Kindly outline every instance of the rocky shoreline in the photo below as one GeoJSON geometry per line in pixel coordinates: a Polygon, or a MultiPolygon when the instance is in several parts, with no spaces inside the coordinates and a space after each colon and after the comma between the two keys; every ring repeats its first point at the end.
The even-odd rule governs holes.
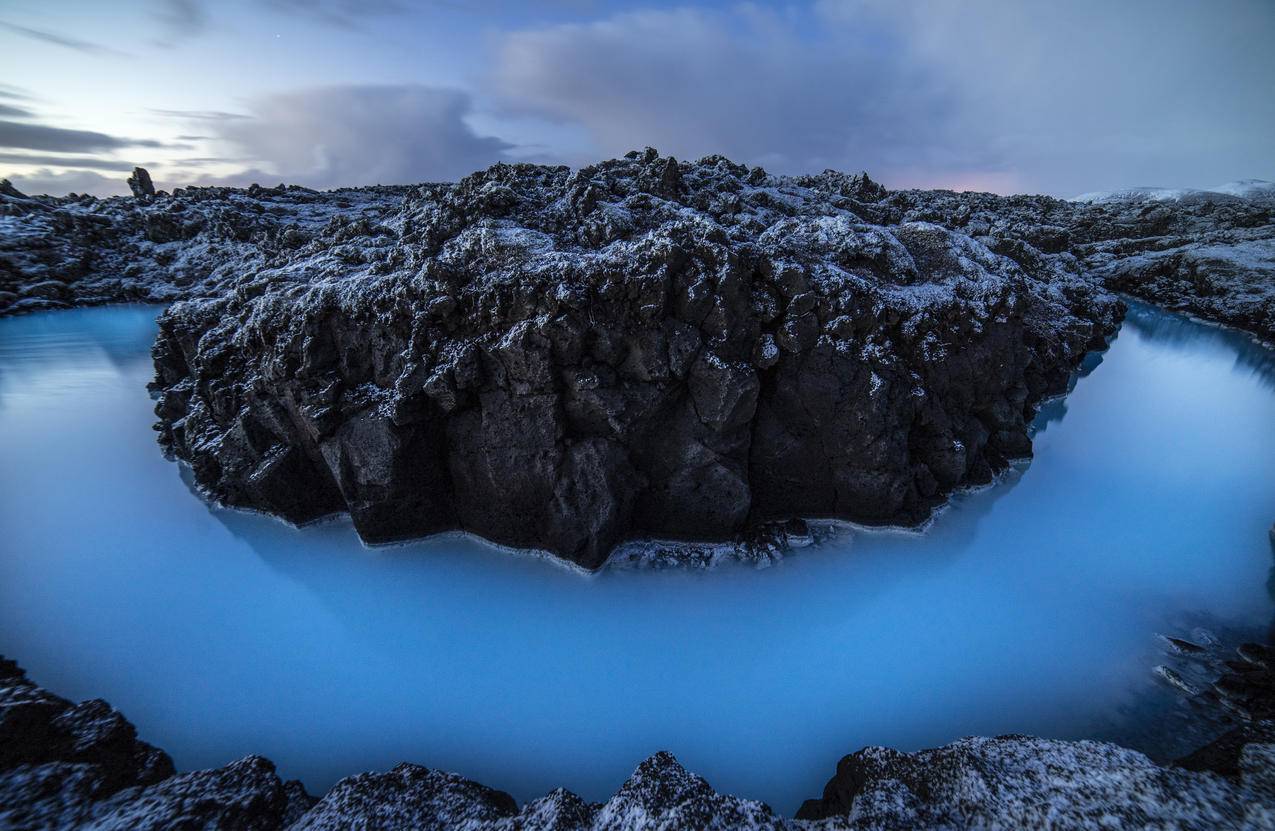
{"type": "MultiPolygon", "coordinates": [[[[718,792],[665,751],[647,758],[605,803],[591,803],[562,788],[520,806],[508,794],[449,773],[405,762],[384,773],[361,773],[342,780],[320,798],[308,794],[300,782],[281,780],[270,760],[252,755],[215,769],[178,773],[165,752],[139,739],[132,724],[103,700],[72,703],[34,684],[14,662],[0,658],[0,828],[28,831],[81,827],[99,829],[415,829],[491,829],[495,831],[597,831],[617,829],[708,829],[1097,828],[1269,828],[1275,819],[1275,736],[1267,710],[1174,766],[1159,766],[1138,752],[1096,741],[1059,741],[1020,736],[965,739],[936,749],[907,754],[875,746],[843,757],[819,798],[808,800],[793,819],[780,816],[764,803],[718,792]]],[[[1270,703],[1275,686],[1270,649],[1250,644],[1240,651],[1249,696],[1270,703]]],[[[1219,690],[1236,683],[1223,678],[1219,690]]]]}

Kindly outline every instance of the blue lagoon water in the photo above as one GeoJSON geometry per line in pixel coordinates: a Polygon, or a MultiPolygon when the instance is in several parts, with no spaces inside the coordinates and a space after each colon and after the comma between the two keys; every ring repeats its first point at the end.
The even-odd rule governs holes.
{"type": "Polygon", "coordinates": [[[1036,457],[990,489],[962,496],[923,534],[849,531],[765,569],[729,565],[709,572],[608,570],[592,577],[466,538],[444,537],[402,547],[368,550],[343,521],[297,531],[266,517],[212,508],[190,492],[179,466],[162,458],[151,431],[150,358],[156,308],[119,307],[41,314],[0,321],[0,651],[21,661],[37,681],[70,698],[107,698],[184,769],[219,765],[251,752],[267,755],[318,793],[342,776],[407,760],[462,773],[527,800],[561,784],[595,800],[610,794],[645,755],[667,748],[720,789],[765,800],[786,813],[819,790],[840,756],[871,743],[916,750],[972,734],[1022,732],[1060,737],[1152,736],[1177,695],[1151,673],[1163,657],[1156,633],[1187,634],[1201,624],[1240,637],[1261,635],[1272,621],[1270,524],[1275,517],[1275,355],[1238,335],[1135,305],[1116,342],[1065,401],[1048,405],[1037,422],[1036,457]]]}

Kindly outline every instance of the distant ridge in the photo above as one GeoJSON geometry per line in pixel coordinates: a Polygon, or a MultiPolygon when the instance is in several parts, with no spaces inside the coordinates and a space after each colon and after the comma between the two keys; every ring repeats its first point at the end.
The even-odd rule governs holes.
{"type": "Polygon", "coordinates": [[[1175,201],[1190,197],[1205,198],[1211,196],[1227,196],[1247,199],[1260,198],[1275,198],[1275,183],[1260,179],[1244,179],[1226,183],[1209,189],[1142,187],[1138,187],[1108,191],[1098,191],[1086,193],[1074,197],[1069,201],[1087,203],[1101,203],[1121,201],[1175,201]]]}

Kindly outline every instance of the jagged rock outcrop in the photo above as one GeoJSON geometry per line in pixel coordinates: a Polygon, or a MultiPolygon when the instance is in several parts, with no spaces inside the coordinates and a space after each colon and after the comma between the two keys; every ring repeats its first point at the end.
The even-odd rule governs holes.
{"type": "MultiPolygon", "coordinates": [[[[872,223],[891,224],[915,220],[933,222],[974,237],[998,252],[1015,258],[1058,259],[1103,279],[1110,288],[1275,340],[1275,185],[1254,179],[1213,191],[1132,190],[1068,201],[1043,197],[913,190],[890,193],[867,176],[829,172],[786,179],[795,185],[854,202],[853,212],[872,223]]],[[[378,223],[396,208],[409,187],[361,188],[323,194],[303,188],[186,188],[152,198],[27,197],[9,185],[0,190],[0,256],[0,315],[53,307],[142,299],[166,302],[180,298],[209,296],[248,271],[288,262],[294,249],[312,236],[333,231],[324,224],[334,215],[352,223],[366,215],[378,223]],[[66,285],[57,297],[23,295],[26,286],[54,279],[66,285]]]]}
{"type": "Polygon", "coordinates": [[[373,828],[391,831],[464,828],[473,831],[600,831],[785,829],[1084,828],[1269,828],[1275,819],[1275,746],[1264,741],[1239,742],[1224,776],[1209,769],[1208,758],[1195,770],[1155,765],[1141,753],[1094,741],[1064,742],[1017,736],[966,739],[937,749],[907,754],[876,746],[843,758],[820,799],[806,801],[795,820],[780,816],[764,803],[720,793],[664,751],[647,758],[605,803],[590,803],[561,788],[519,807],[509,795],[461,777],[412,764],[345,778],[317,801],[297,782],[282,782],[270,761],[254,755],[215,769],[175,774],[165,753],[137,740],[132,725],[102,701],[74,705],[32,684],[14,663],[0,658],[0,828],[29,831],[75,827],[118,829],[214,828],[262,831],[373,828]]]}
{"type": "Polygon", "coordinates": [[[148,171],[144,168],[140,167],[135,167],[127,182],[134,197],[139,199],[148,197],[152,197],[156,195],[156,191],[148,171]]]}
{"type": "Polygon", "coordinates": [[[958,486],[986,482],[1012,458],[1030,454],[1027,426],[1041,398],[1061,391],[1086,350],[1101,347],[1123,309],[1103,288],[1052,261],[1015,261],[962,234],[928,223],[872,224],[873,207],[842,193],[880,195],[869,179],[823,174],[817,190],[715,157],[684,164],[649,151],[582,169],[500,164],[451,186],[418,190],[383,224],[367,222],[312,239],[284,266],[257,270],[215,297],[175,304],[163,315],[155,352],[161,444],[193,468],[197,484],[225,504],[268,511],[297,523],[347,510],[363,539],[379,543],[460,527],[502,544],[546,549],[586,567],[598,567],[617,544],[631,538],[728,539],[752,527],[799,517],[836,517],[871,523],[915,524],[958,486]]]}

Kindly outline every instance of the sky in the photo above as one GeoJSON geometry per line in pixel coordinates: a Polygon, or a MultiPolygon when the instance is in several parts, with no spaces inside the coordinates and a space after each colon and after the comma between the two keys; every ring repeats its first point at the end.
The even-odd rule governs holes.
{"type": "Polygon", "coordinates": [[[127,193],[126,176],[139,163],[163,189],[192,184],[296,183],[318,188],[453,180],[502,160],[581,166],[649,145],[684,160],[716,153],[778,173],[863,170],[890,187],[929,187],[1058,195],[1140,186],[1207,187],[1244,178],[1275,179],[1275,0],[806,0],[791,3],[568,0],[0,0],[0,173],[29,193],[127,193]]]}

